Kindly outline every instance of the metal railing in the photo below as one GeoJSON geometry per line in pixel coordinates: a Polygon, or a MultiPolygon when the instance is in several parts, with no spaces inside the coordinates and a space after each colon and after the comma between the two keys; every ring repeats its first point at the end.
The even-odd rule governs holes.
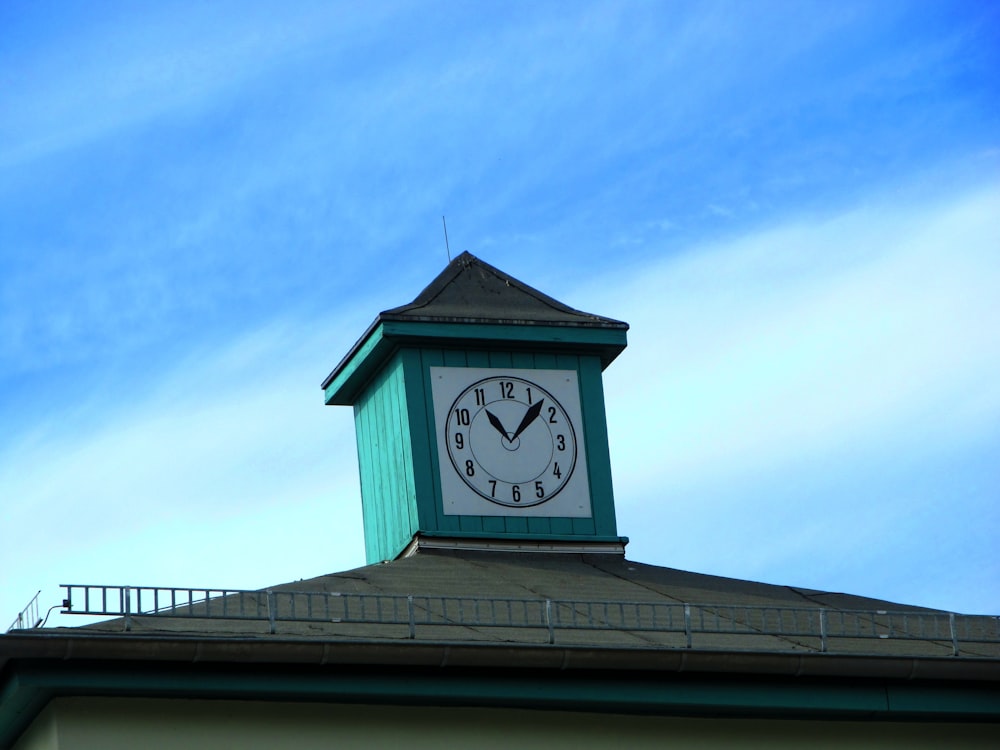
{"type": "MultiPolygon", "coordinates": [[[[567,641],[570,631],[596,631],[625,633],[640,637],[658,633],[674,639],[670,643],[649,641],[649,645],[689,648],[704,645],[711,636],[740,636],[743,649],[748,635],[794,640],[787,646],[823,652],[842,651],[849,639],[935,642],[952,655],[960,656],[972,646],[991,644],[990,654],[1000,658],[1000,618],[989,616],[970,616],[947,613],[833,609],[817,607],[743,606],[694,603],[630,602],[372,594],[291,591],[75,585],[66,585],[62,613],[123,618],[123,630],[132,630],[138,617],[263,622],[271,634],[277,633],[281,623],[318,623],[368,626],[365,630],[346,634],[356,637],[378,637],[377,627],[396,628],[391,635],[413,639],[447,638],[442,626],[481,629],[530,629],[539,631],[541,639],[555,645],[558,636],[567,641]]],[[[765,650],[777,648],[772,642],[765,650]]]]}
{"type": "Polygon", "coordinates": [[[44,622],[40,615],[38,601],[41,591],[38,591],[23,610],[17,616],[6,632],[17,629],[37,628],[44,622]]]}

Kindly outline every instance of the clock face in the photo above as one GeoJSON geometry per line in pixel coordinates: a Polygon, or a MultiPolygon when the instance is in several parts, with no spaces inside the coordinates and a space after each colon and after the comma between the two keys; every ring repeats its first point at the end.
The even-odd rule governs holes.
{"type": "Polygon", "coordinates": [[[449,411],[445,429],[448,451],[454,470],[471,489],[484,498],[500,505],[514,507],[538,505],[555,497],[571,478],[576,463],[577,451],[574,427],[565,410],[554,396],[534,381],[508,375],[486,377],[469,385],[456,399],[449,411]]]}
{"type": "Polygon", "coordinates": [[[439,458],[446,514],[590,516],[590,508],[585,471],[577,466],[583,462],[578,386],[575,371],[466,368],[432,368],[435,414],[438,432],[439,458]]]}

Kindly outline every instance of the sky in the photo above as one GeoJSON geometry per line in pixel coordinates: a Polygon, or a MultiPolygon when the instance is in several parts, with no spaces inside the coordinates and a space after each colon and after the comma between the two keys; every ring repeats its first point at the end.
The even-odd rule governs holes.
{"type": "MultiPolygon", "coordinates": [[[[1000,614],[1000,55],[999,2],[489,2],[10,2],[0,3],[0,629],[39,591],[42,614],[61,600],[60,584],[259,588],[365,564],[352,411],[323,405],[321,382],[380,311],[411,301],[447,264],[442,215],[453,254],[464,250],[573,307],[629,322],[629,347],[604,373],[618,527],[630,559],[669,567],[969,613],[1000,614]]],[[[48,624],[77,624],[54,613],[48,624]]]]}

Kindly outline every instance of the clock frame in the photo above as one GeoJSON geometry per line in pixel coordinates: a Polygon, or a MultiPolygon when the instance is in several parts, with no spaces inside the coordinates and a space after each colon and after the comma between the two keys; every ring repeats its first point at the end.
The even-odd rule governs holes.
{"type": "Polygon", "coordinates": [[[591,508],[578,380],[575,370],[456,367],[430,367],[443,514],[452,515],[590,518],[591,508]]]}

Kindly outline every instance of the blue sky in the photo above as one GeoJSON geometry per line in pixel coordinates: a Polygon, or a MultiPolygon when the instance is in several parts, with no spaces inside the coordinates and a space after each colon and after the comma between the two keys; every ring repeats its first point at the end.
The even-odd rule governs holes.
{"type": "Polygon", "coordinates": [[[630,537],[629,558],[666,566],[969,612],[1000,613],[1000,469],[1000,4],[993,2],[633,2],[251,3],[3,3],[0,12],[0,612],[3,628],[38,589],[55,605],[60,583],[259,587],[364,564],[351,412],[323,405],[319,384],[379,311],[408,301],[446,265],[440,216],[447,215],[452,252],[467,250],[570,305],[630,322],[630,346],[605,376],[620,534],[630,537]]]}

